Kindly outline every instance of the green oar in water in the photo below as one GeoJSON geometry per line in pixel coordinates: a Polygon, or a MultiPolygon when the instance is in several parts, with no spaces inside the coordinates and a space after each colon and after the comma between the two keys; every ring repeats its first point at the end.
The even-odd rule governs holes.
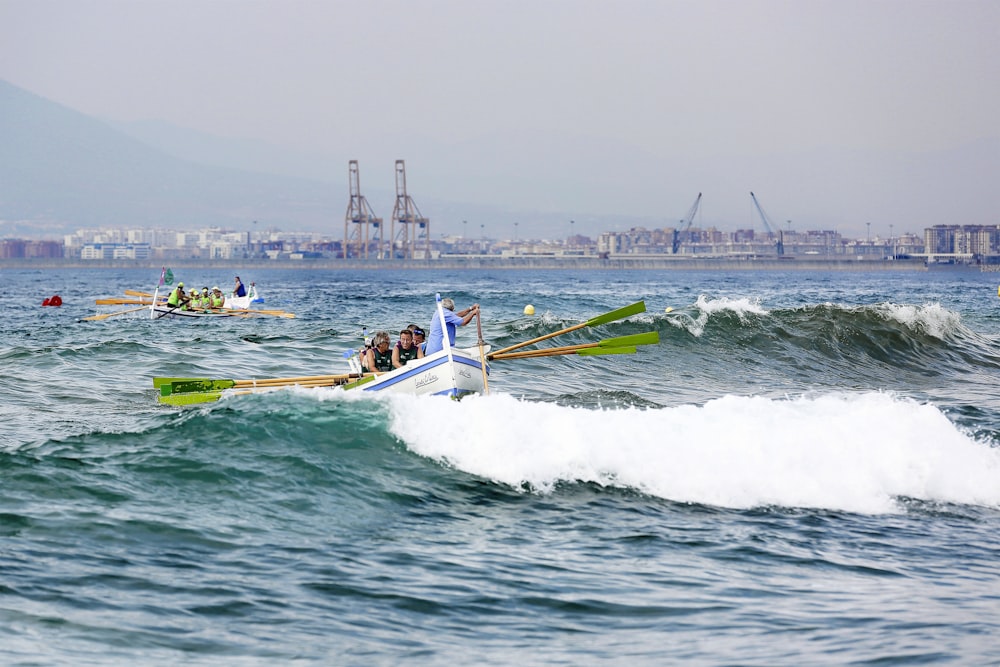
{"type": "Polygon", "coordinates": [[[346,389],[351,389],[362,385],[375,379],[374,373],[360,378],[356,373],[331,376],[313,376],[298,378],[278,378],[270,380],[247,381],[226,379],[216,380],[205,378],[154,378],[154,385],[160,389],[159,403],[182,406],[215,401],[220,399],[229,389],[233,395],[246,394],[295,386],[309,388],[340,386],[346,389]]]}
{"type": "Polygon", "coordinates": [[[161,396],[183,393],[220,391],[235,388],[253,389],[258,388],[272,388],[298,385],[309,386],[329,386],[343,384],[359,377],[357,374],[342,374],[242,380],[230,379],[153,377],[154,388],[159,388],[161,396]]]}
{"type": "Polygon", "coordinates": [[[513,350],[557,336],[587,327],[599,325],[623,319],[632,315],[638,314],[646,311],[644,300],[630,305],[595,317],[585,322],[548,334],[498,350],[492,356],[504,354],[513,350]]]}
{"type": "Polygon", "coordinates": [[[488,360],[503,360],[574,354],[589,356],[605,354],[619,354],[628,352],[613,352],[609,350],[631,348],[634,353],[635,346],[655,344],[659,343],[659,332],[647,332],[602,340],[598,342],[514,352],[488,354],[488,360]]]}

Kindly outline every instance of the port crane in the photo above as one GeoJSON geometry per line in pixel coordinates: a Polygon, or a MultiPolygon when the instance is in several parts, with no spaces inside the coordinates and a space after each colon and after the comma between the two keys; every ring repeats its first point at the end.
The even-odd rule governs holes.
{"type": "Polygon", "coordinates": [[[684,218],[680,222],[677,228],[674,229],[672,243],[672,253],[677,254],[680,244],[684,241],[688,241],[690,237],[686,236],[682,239],[681,237],[688,234],[694,218],[698,210],[702,194],[699,192],[693,204],[684,218]]]}
{"type": "MultiPolygon", "coordinates": [[[[771,224],[768,217],[759,203],[754,193],[751,190],[750,195],[754,205],[761,218],[766,230],[769,239],[774,239],[776,235],[774,229],[771,224]]],[[[783,241],[780,230],[777,234],[776,247],[776,251],[779,256],[784,254],[783,249],[783,241]]]]}
{"type": "Polygon", "coordinates": [[[376,216],[366,198],[361,193],[358,160],[349,160],[349,192],[350,198],[345,217],[343,255],[344,259],[351,257],[367,259],[372,245],[374,245],[376,257],[380,257],[382,242],[381,237],[382,219],[376,216]]]}
{"type": "Polygon", "coordinates": [[[423,239],[424,253],[425,260],[430,258],[430,220],[421,214],[412,197],[407,192],[406,183],[405,160],[396,160],[395,166],[396,180],[396,200],[391,221],[390,243],[389,244],[390,258],[395,258],[397,247],[401,252],[403,259],[413,259],[415,247],[419,239],[423,239]],[[395,229],[398,222],[399,230],[395,229]]]}

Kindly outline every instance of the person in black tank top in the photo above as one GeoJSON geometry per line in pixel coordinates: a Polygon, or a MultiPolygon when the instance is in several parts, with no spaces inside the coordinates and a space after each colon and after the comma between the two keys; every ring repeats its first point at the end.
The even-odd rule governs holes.
{"type": "Polygon", "coordinates": [[[400,331],[399,340],[393,348],[392,353],[392,364],[394,368],[399,368],[405,365],[409,361],[423,357],[422,350],[414,344],[412,331],[408,328],[400,331]]]}
{"type": "Polygon", "coordinates": [[[380,331],[375,334],[373,341],[373,347],[369,348],[366,353],[362,365],[363,372],[385,372],[393,370],[392,360],[393,354],[390,348],[390,340],[388,332],[384,331],[380,331]]]}

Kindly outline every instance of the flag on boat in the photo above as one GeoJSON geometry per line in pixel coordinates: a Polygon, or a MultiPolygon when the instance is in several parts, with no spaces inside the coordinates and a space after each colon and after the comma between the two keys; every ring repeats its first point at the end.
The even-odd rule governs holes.
{"type": "Polygon", "coordinates": [[[171,269],[164,267],[161,270],[161,274],[158,286],[171,285],[173,282],[174,277],[171,269]]]}

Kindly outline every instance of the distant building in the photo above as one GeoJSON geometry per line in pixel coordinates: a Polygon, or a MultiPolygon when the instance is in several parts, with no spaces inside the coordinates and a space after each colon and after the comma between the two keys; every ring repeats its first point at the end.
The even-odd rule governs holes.
{"type": "Polygon", "coordinates": [[[17,239],[0,240],[0,259],[43,258],[47,259],[64,257],[64,245],[56,241],[37,241],[17,239]]]}
{"type": "Polygon", "coordinates": [[[980,257],[1000,254],[1000,225],[936,225],[924,230],[924,240],[925,252],[929,255],[939,254],[944,255],[969,255],[980,257]]]}
{"type": "Polygon", "coordinates": [[[149,259],[151,254],[149,244],[145,243],[136,244],[118,243],[86,243],[80,249],[80,260],[113,260],[117,259],[140,260],[149,259]]]}

